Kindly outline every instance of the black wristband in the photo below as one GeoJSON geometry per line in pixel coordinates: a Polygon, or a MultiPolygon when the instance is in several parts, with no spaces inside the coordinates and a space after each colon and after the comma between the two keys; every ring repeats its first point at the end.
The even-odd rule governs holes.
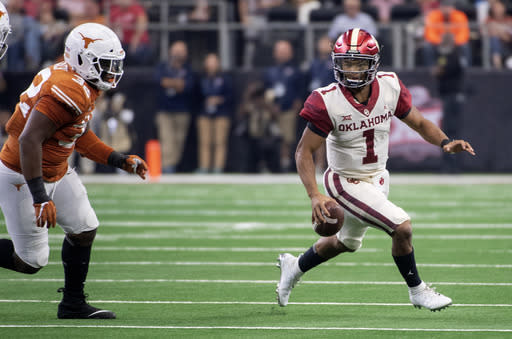
{"type": "Polygon", "coordinates": [[[116,167],[118,168],[122,168],[128,156],[125,155],[115,151],[113,151],[109,156],[107,162],[110,166],[116,167]]]}
{"type": "Polygon", "coordinates": [[[33,178],[27,181],[27,185],[32,195],[34,204],[38,204],[51,200],[46,191],[44,184],[43,178],[40,176],[39,177],[33,178]]]}
{"type": "Polygon", "coordinates": [[[441,149],[442,148],[446,145],[451,142],[449,139],[443,139],[440,145],[441,149]]]}

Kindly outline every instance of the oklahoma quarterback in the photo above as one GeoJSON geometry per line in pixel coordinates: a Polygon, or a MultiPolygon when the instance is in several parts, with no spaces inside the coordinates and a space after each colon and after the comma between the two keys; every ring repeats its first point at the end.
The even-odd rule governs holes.
{"type": "Polygon", "coordinates": [[[65,283],[62,300],[58,307],[58,318],[77,318],[112,319],[116,317],[112,311],[97,309],[86,302],[83,289],[88,271],[91,249],[99,222],[89,202],[86,190],[75,171],[68,166],[67,160],[75,148],[82,155],[99,163],[112,165],[145,178],[147,166],[139,156],[120,154],[102,142],[88,127],[99,92],[115,88],[122,76],[125,53],[118,38],[112,30],[100,24],[88,23],[78,26],[71,31],[65,41],[64,61],[43,69],[34,78],[27,90],[22,93],[13,115],[7,124],[8,138],[0,153],[0,206],[5,217],[8,232],[12,240],[0,238],[0,267],[28,274],[34,274],[47,264],[49,255],[48,228],[53,227],[58,223],[65,233],[62,249],[65,283]]]}
{"type": "Polygon", "coordinates": [[[332,59],[336,83],[314,90],[306,101],[300,115],[309,121],[296,150],[297,169],[311,202],[313,218],[316,223],[325,222],[324,214],[330,216],[325,206],[327,202],[335,202],[343,206],[345,218],[342,228],[336,235],[319,239],[314,245],[298,258],[286,253],[279,255],[278,262],[282,274],[276,290],[279,306],[286,306],[292,289],[303,274],[314,267],[344,252],[354,252],[360,248],[367,229],[373,227],[386,232],[391,238],[391,252],[394,260],[409,289],[409,299],[414,306],[427,308],[433,311],[443,309],[452,303],[451,299],[437,292],[420,279],[414,258],[411,219],[405,211],[388,200],[389,186],[389,174],[386,167],[391,119],[395,116],[421,135],[426,141],[441,147],[444,152],[455,153],[465,151],[475,156],[473,148],[465,140],[450,140],[442,130],[425,118],[411,102],[411,95],[394,72],[377,72],[380,61],[380,46],[374,37],[363,29],[355,28],[347,31],[336,40],[332,53],[332,59]],[[324,175],[324,187],[329,196],[320,193],[317,186],[312,155],[325,141],[329,166],[324,175]]]}

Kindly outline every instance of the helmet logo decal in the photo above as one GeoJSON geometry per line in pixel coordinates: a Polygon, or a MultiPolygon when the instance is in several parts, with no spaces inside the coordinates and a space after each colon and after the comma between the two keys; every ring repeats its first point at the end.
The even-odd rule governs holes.
{"type": "Polygon", "coordinates": [[[81,33],[79,32],[80,36],[81,34],[82,39],[84,42],[84,48],[88,48],[89,44],[99,40],[104,40],[100,38],[96,39],[93,39],[85,36],[81,33]]]}
{"type": "Polygon", "coordinates": [[[7,13],[0,11],[0,19],[7,13]]]}

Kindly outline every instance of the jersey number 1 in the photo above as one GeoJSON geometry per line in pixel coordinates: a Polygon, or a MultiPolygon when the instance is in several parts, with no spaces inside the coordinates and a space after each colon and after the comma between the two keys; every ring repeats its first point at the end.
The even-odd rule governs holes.
{"type": "Polygon", "coordinates": [[[366,147],[366,155],[362,160],[363,164],[368,164],[375,163],[378,161],[378,157],[375,153],[374,149],[375,131],[374,129],[370,129],[363,132],[363,136],[365,137],[366,147]]]}

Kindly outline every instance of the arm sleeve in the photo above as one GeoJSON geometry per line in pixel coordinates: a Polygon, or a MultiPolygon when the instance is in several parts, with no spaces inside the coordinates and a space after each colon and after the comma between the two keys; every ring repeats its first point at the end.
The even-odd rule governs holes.
{"type": "Polygon", "coordinates": [[[411,95],[409,91],[404,85],[401,81],[402,80],[398,79],[400,86],[400,92],[397,105],[396,107],[395,114],[398,118],[403,119],[408,115],[412,107],[412,99],[411,95]]]}
{"type": "Polygon", "coordinates": [[[96,162],[101,164],[108,165],[108,159],[110,155],[114,150],[113,148],[107,145],[100,140],[91,130],[87,130],[82,136],[78,138],[75,145],[76,147],[76,151],[83,156],[96,162]]]}
{"type": "Polygon", "coordinates": [[[320,135],[317,131],[321,131],[324,135],[321,136],[327,136],[334,128],[333,124],[330,118],[326,108],[322,97],[318,92],[314,91],[309,96],[304,104],[304,106],[300,113],[300,116],[307,120],[315,128],[310,127],[311,130],[320,135]]]}

